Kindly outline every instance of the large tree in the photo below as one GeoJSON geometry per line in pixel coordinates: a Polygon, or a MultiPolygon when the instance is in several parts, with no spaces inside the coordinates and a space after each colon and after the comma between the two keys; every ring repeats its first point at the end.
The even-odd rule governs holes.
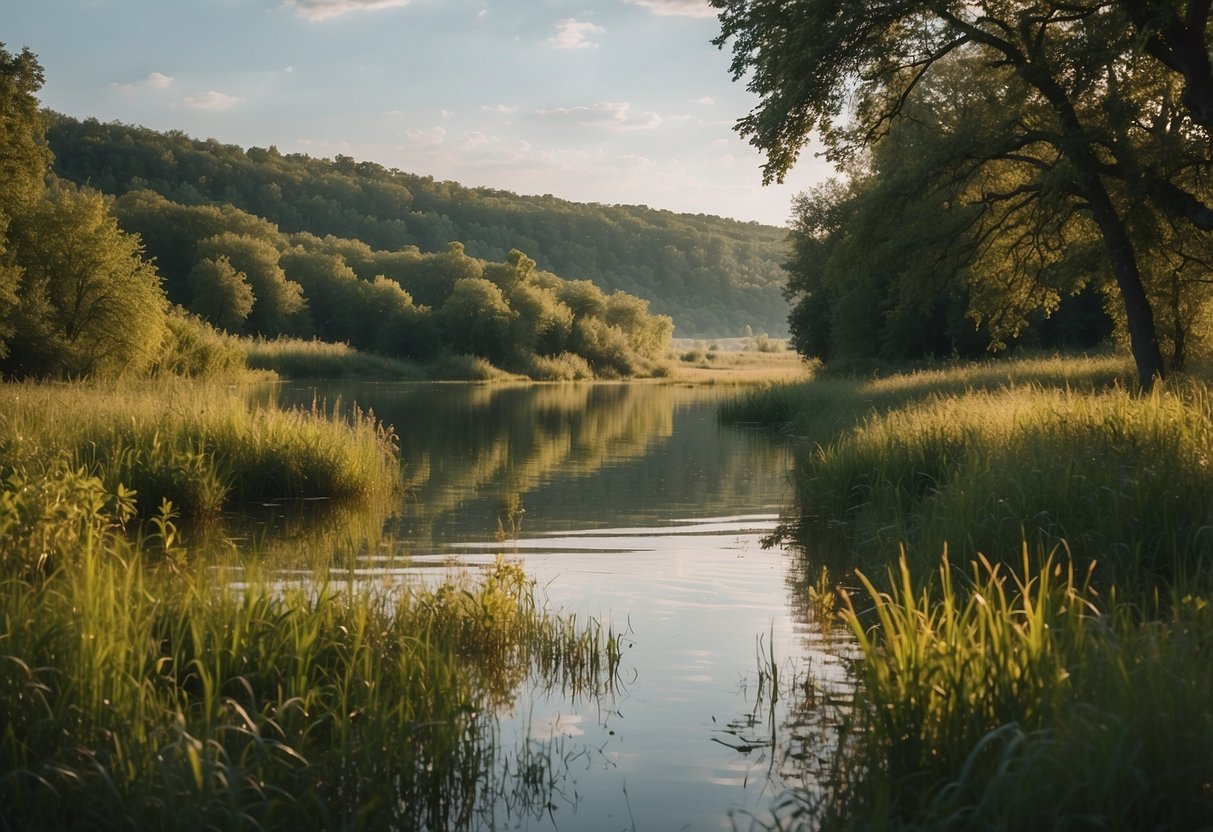
{"type": "Polygon", "coordinates": [[[1205,166],[1208,141],[1189,105],[1180,130],[1161,131],[1153,118],[1162,107],[1170,89],[1160,74],[1184,78],[1186,102],[1197,102],[1202,69],[1197,59],[1162,61],[1161,52],[1195,36],[1202,45],[1209,3],[1191,3],[1179,23],[1165,13],[1170,4],[1141,2],[943,2],[928,0],[711,0],[721,11],[721,47],[732,41],[734,76],[744,77],[761,102],[737,126],[766,155],[765,180],[782,180],[811,136],[820,136],[827,156],[840,164],[852,162],[881,141],[904,115],[918,88],[963,61],[981,83],[968,94],[988,97],[990,124],[967,127],[948,167],[954,182],[965,185],[965,200],[985,202],[985,239],[1000,241],[1017,268],[1027,268],[1043,250],[1015,242],[1048,239],[1053,246],[1090,230],[1100,241],[1124,311],[1125,324],[1141,384],[1147,387],[1164,371],[1151,307],[1127,214],[1136,194],[1147,196],[1168,213],[1198,225],[1204,201],[1191,171],[1205,166]],[[1177,168],[1160,149],[1164,140],[1184,147],[1184,166],[1177,168]]]}
{"type": "Polygon", "coordinates": [[[44,199],[14,217],[8,234],[14,258],[21,272],[19,300],[13,312],[17,327],[11,338],[11,350],[2,367],[17,375],[117,376],[139,373],[147,369],[158,355],[165,332],[167,302],[154,267],[144,259],[138,237],[120,231],[102,195],[56,181],[44,199]]]}

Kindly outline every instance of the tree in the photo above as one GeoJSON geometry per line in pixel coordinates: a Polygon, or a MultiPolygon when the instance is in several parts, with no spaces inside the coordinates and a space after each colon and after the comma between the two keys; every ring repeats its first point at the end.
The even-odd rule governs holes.
{"type": "Polygon", "coordinates": [[[197,263],[188,276],[193,298],[188,309],[210,322],[215,328],[234,333],[241,333],[255,301],[254,293],[244,274],[235,269],[227,257],[222,255],[216,258],[205,258],[197,263]]]}
{"type": "Polygon", "coordinates": [[[141,373],[156,358],[165,332],[166,300],[154,267],[143,259],[138,238],[120,231],[102,195],[56,182],[44,200],[15,217],[8,232],[13,256],[21,271],[19,303],[15,310],[16,329],[4,367],[18,375],[112,376],[141,373]]]}
{"type": "Polygon", "coordinates": [[[15,56],[4,49],[4,44],[0,42],[0,235],[4,220],[39,200],[44,191],[44,179],[51,157],[44,138],[44,124],[36,95],[44,80],[43,72],[34,54],[25,48],[15,56]]]}
{"type": "Polygon", "coordinates": [[[311,326],[307,319],[307,308],[300,285],[288,279],[279,262],[281,253],[269,242],[246,234],[224,232],[201,241],[196,248],[199,260],[227,258],[232,267],[244,275],[252,290],[255,300],[247,319],[247,327],[250,332],[270,337],[282,335],[306,335],[311,326]]]}
{"type": "Polygon", "coordinates": [[[499,363],[510,354],[509,338],[510,325],[515,315],[498,286],[482,277],[468,277],[457,280],[451,293],[437,313],[446,342],[454,351],[480,356],[499,363]]]}
{"type": "MultiPolygon", "coordinates": [[[[749,75],[749,88],[761,97],[758,106],[737,125],[766,156],[764,181],[782,179],[811,135],[820,135],[827,157],[842,165],[853,162],[887,136],[920,85],[960,59],[981,78],[980,93],[1001,110],[996,129],[968,131],[965,156],[955,156],[951,176],[977,189],[998,234],[1000,222],[1011,221],[1020,236],[1038,230],[1057,241],[1089,228],[1097,235],[1117,289],[1140,382],[1146,388],[1164,370],[1134,238],[1125,217],[1135,188],[1173,212],[1196,216],[1192,193],[1166,174],[1150,132],[1138,127],[1160,103],[1158,85],[1147,83],[1157,68],[1138,50],[1142,34],[1167,31],[1155,14],[1134,24],[1124,2],[971,2],[932,0],[844,3],[833,0],[711,0],[721,11],[720,47],[732,40],[734,78],[749,75]]],[[[1188,8],[1200,19],[1188,28],[1202,39],[1209,3],[1193,3],[1188,8]]]]}

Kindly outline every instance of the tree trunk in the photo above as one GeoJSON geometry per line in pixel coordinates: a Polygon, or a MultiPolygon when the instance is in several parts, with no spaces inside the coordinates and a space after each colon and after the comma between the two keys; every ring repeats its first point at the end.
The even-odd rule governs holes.
{"type": "Polygon", "coordinates": [[[1164,377],[1164,365],[1157,339],[1152,310],[1145,292],[1132,243],[1103,183],[1097,176],[1091,175],[1084,184],[1092,211],[1093,218],[1100,230],[1124,305],[1132,355],[1134,359],[1141,389],[1148,392],[1156,380],[1164,377]]]}
{"type": "Polygon", "coordinates": [[[1173,371],[1182,372],[1186,362],[1186,329],[1183,319],[1181,307],[1181,282],[1178,273],[1173,273],[1171,280],[1171,308],[1173,331],[1173,349],[1170,366],[1173,371]]]}

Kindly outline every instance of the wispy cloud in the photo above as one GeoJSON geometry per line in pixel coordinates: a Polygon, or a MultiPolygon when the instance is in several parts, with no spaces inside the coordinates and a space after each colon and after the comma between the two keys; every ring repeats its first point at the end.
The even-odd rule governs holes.
{"type": "Polygon", "coordinates": [[[359,12],[370,11],[407,6],[412,0],[285,0],[285,5],[295,10],[300,16],[313,21],[323,21],[359,12]]]}
{"type": "Polygon", "coordinates": [[[503,104],[496,104],[494,105],[483,105],[481,108],[482,111],[487,113],[504,114],[511,114],[517,112],[517,107],[515,107],[503,104]]]}
{"type": "Polygon", "coordinates": [[[699,105],[713,105],[715,102],[713,98],[709,96],[705,96],[699,98],[689,99],[688,103],[699,105]]]}
{"type": "Polygon", "coordinates": [[[559,21],[555,24],[557,33],[548,39],[548,43],[558,48],[565,49],[580,49],[595,48],[599,45],[590,39],[590,35],[602,33],[606,30],[594,23],[579,21],[573,18],[568,18],[559,21]]]}
{"type": "Polygon", "coordinates": [[[415,129],[406,131],[404,135],[405,139],[413,146],[426,147],[433,147],[445,145],[447,133],[446,129],[440,126],[436,126],[426,130],[415,129]]]}
{"type": "Polygon", "coordinates": [[[562,120],[585,126],[624,130],[641,130],[654,129],[662,123],[662,116],[650,111],[633,111],[629,102],[599,102],[592,105],[588,105],[537,110],[534,114],[539,117],[562,120]]]}
{"type": "Polygon", "coordinates": [[[717,11],[705,0],[626,0],[632,4],[646,8],[656,14],[666,16],[679,16],[701,18],[711,18],[717,16],[717,11]]]}
{"type": "Polygon", "coordinates": [[[211,90],[200,96],[192,96],[184,98],[182,102],[185,106],[197,109],[219,111],[229,109],[245,101],[242,97],[233,96],[211,90]]]}
{"type": "Polygon", "coordinates": [[[142,89],[165,89],[172,85],[173,81],[173,77],[159,72],[153,72],[136,82],[120,84],[117,83],[110,85],[117,89],[125,91],[132,91],[142,89]]]}

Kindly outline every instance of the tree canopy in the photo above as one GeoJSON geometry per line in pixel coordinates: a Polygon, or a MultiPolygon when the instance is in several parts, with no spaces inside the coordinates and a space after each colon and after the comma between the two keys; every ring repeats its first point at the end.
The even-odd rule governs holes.
{"type": "MultiPolygon", "coordinates": [[[[47,135],[58,175],[116,196],[147,189],[186,206],[210,205],[221,211],[234,208],[267,221],[285,232],[357,240],[378,251],[400,251],[411,247],[428,254],[444,252],[456,240],[469,258],[503,264],[512,250],[525,252],[539,270],[593,282],[607,291],[622,291],[649,301],[654,312],[674,318],[681,336],[706,337],[740,334],[747,326],[781,336],[786,332],[786,305],[782,299],[785,229],[713,216],[680,214],[639,206],[572,203],[549,196],[522,196],[499,190],[466,187],[342,156],[330,160],[280,152],[273,147],[244,149],[175,132],[159,132],[135,126],[50,114],[47,135]]],[[[419,286],[411,292],[418,304],[431,305],[450,288],[437,286],[435,297],[419,286]]]]}
{"type": "Polygon", "coordinates": [[[1145,387],[1164,371],[1155,319],[1161,265],[1154,256],[1160,236],[1187,253],[1200,248],[1199,234],[1213,227],[1204,181],[1209,163],[1208,113],[1213,113],[1208,55],[1208,2],[982,2],[911,0],[847,3],[830,0],[714,0],[723,26],[717,44],[732,47],[734,74],[759,96],[759,103],[737,126],[766,156],[765,179],[781,180],[809,140],[819,140],[826,155],[848,174],[861,179],[879,165],[878,147],[911,139],[895,135],[910,121],[925,128],[914,163],[921,188],[902,204],[932,197],[955,225],[948,244],[962,243],[977,319],[990,323],[997,343],[999,305],[1008,307],[1012,331],[1027,307],[1048,310],[1059,294],[1103,281],[1118,301],[1118,314],[1145,387]],[[1089,257],[1093,242],[1102,252],[1097,265],[1089,257]]]}
{"type": "MultiPolygon", "coordinates": [[[[472,256],[461,242],[449,241],[431,254],[407,244],[384,250],[362,240],[281,229],[276,223],[227,204],[207,204],[190,182],[179,183],[181,202],[147,189],[126,190],[117,199],[54,174],[44,139],[46,117],[36,101],[43,74],[31,52],[12,56],[0,46],[0,186],[0,374],[15,376],[111,376],[157,372],[204,374],[233,366],[233,340],[223,335],[320,337],[384,355],[426,361],[463,353],[490,360],[499,367],[544,378],[630,375],[654,371],[674,328],[668,317],[650,314],[647,301],[620,291],[606,292],[588,281],[567,281],[537,267],[536,261],[513,246],[497,261],[472,256]],[[572,308],[564,294],[593,298],[589,308],[572,308]]],[[[323,165],[331,187],[349,199],[326,216],[346,216],[355,227],[367,219],[353,207],[368,199],[383,211],[397,211],[410,200],[379,168],[341,158],[323,165]]],[[[203,183],[222,153],[186,154],[187,168],[203,183]]],[[[127,172],[153,170],[139,155],[149,147],[128,142],[135,158],[100,155],[127,172]]],[[[285,163],[277,152],[238,151],[251,167],[279,168],[285,163]]],[[[272,200],[272,189],[260,195],[282,211],[306,211],[311,203],[305,188],[298,201],[272,200]]],[[[107,181],[114,169],[102,166],[94,178],[107,181]]],[[[240,177],[223,180],[235,189],[240,177]]]]}

